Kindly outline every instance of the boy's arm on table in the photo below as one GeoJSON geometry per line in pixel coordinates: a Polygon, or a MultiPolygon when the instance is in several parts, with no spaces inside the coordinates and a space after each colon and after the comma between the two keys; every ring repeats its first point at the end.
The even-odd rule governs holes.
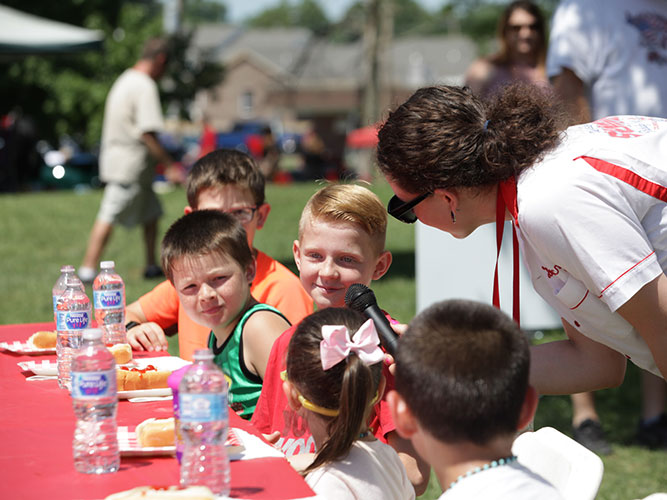
{"type": "Polygon", "coordinates": [[[131,328],[127,332],[127,339],[132,348],[136,350],[159,351],[168,349],[168,344],[164,330],[156,323],[152,322],[148,322],[139,301],[135,301],[126,307],[126,322],[136,322],[140,324],[131,328]]]}
{"type": "Polygon", "coordinates": [[[637,293],[618,309],[619,314],[635,328],[647,344],[663,377],[667,378],[667,276],[662,274],[641,288],[637,293]]]}
{"type": "Polygon", "coordinates": [[[246,365],[257,374],[260,378],[264,379],[265,374],[272,347],[276,339],[286,330],[290,327],[289,323],[279,315],[269,311],[259,311],[251,316],[246,322],[243,333],[243,352],[246,365]]]}
{"type": "Polygon", "coordinates": [[[530,383],[541,394],[559,395],[593,391],[606,388],[615,387],[621,384],[625,375],[626,359],[624,355],[604,345],[587,338],[562,318],[562,324],[569,339],[551,342],[531,347],[530,383]]]}

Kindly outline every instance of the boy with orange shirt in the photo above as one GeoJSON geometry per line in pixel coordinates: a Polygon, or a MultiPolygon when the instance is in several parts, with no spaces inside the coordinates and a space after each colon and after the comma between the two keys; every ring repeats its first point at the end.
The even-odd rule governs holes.
{"type": "MultiPolygon", "coordinates": [[[[293,325],[313,311],[313,301],[304,290],[296,276],[284,266],[253,246],[255,232],[264,226],[271,208],[265,201],[265,179],[252,158],[246,154],[235,150],[220,149],[212,152],[196,161],[188,175],[186,188],[188,203],[184,210],[185,214],[198,210],[213,209],[232,214],[243,226],[256,261],[256,274],[251,286],[251,295],[260,302],[275,306],[293,325]]],[[[170,282],[166,280],[125,308],[128,322],[128,341],[135,350],[166,350],[168,345],[164,331],[176,325],[179,337],[179,356],[190,361],[195,349],[206,347],[210,329],[195,322],[186,313],[179,301],[178,295],[170,282]]]]}
{"type": "MultiPolygon", "coordinates": [[[[299,225],[299,238],[293,243],[293,251],[303,287],[313,299],[318,309],[333,307],[345,307],[345,293],[350,285],[356,283],[367,285],[383,276],[391,264],[391,253],[384,248],[387,222],[387,215],[383,205],[374,193],[358,185],[332,184],[321,189],[312,196],[304,208],[299,225]]],[[[304,419],[290,408],[283,390],[280,374],[286,367],[286,351],[296,326],[292,326],[275,341],[268,361],[262,389],[252,420],[258,430],[276,439],[275,446],[291,457],[299,455],[298,459],[292,458],[291,462],[298,469],[309,464],[316,446],[304,419]]],[[[426,486],[430,472],[425,462],[418,458],[410,442],[398,436],[385,400],[383,398],[376,406],[369,426],[377,437],[392,446],[398,453],[418,494],[422,493],[426,486]]],[[[392,385],[393,378],[385,368],[384,372],[389,389],[392,385]]]]}

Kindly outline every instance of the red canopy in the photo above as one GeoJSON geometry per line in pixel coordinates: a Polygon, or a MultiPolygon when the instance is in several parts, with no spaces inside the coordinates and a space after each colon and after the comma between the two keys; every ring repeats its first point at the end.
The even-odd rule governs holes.
{"type": "Polygon", "coordinates": [[[372,125],[353,130],[348,133],[346,140],[346,146],[353,148],[373,148],[377,146],[378,140],[377,134],[378,130],[378,125],[372,125]]]}

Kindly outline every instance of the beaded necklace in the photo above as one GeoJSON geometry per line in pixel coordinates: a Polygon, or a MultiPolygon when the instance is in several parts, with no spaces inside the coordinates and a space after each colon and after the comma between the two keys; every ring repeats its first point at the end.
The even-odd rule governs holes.
{"type": "Polygon", "coordinates": [[[517,456],[511,454],[511,456],[492,461],[481,466],[474,467],[466,472],[465,474],[459,475],[457,479],[450,484],[446,491],[448,491],[452,488],[462,480],[473,475],[486,470],[492,469],[496,467],[509,464],[517,460],[517,456]]]}

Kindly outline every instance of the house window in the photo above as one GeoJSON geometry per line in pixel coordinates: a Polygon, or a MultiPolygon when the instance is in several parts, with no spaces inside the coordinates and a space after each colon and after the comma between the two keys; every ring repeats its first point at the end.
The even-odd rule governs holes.
{"type": "Polygon", "coordinates": [[[253,93],[250,91],[246,91],[240,95],[239,100],[239,112],[242,118],[247,118],[253,115],[253,93]]]}

